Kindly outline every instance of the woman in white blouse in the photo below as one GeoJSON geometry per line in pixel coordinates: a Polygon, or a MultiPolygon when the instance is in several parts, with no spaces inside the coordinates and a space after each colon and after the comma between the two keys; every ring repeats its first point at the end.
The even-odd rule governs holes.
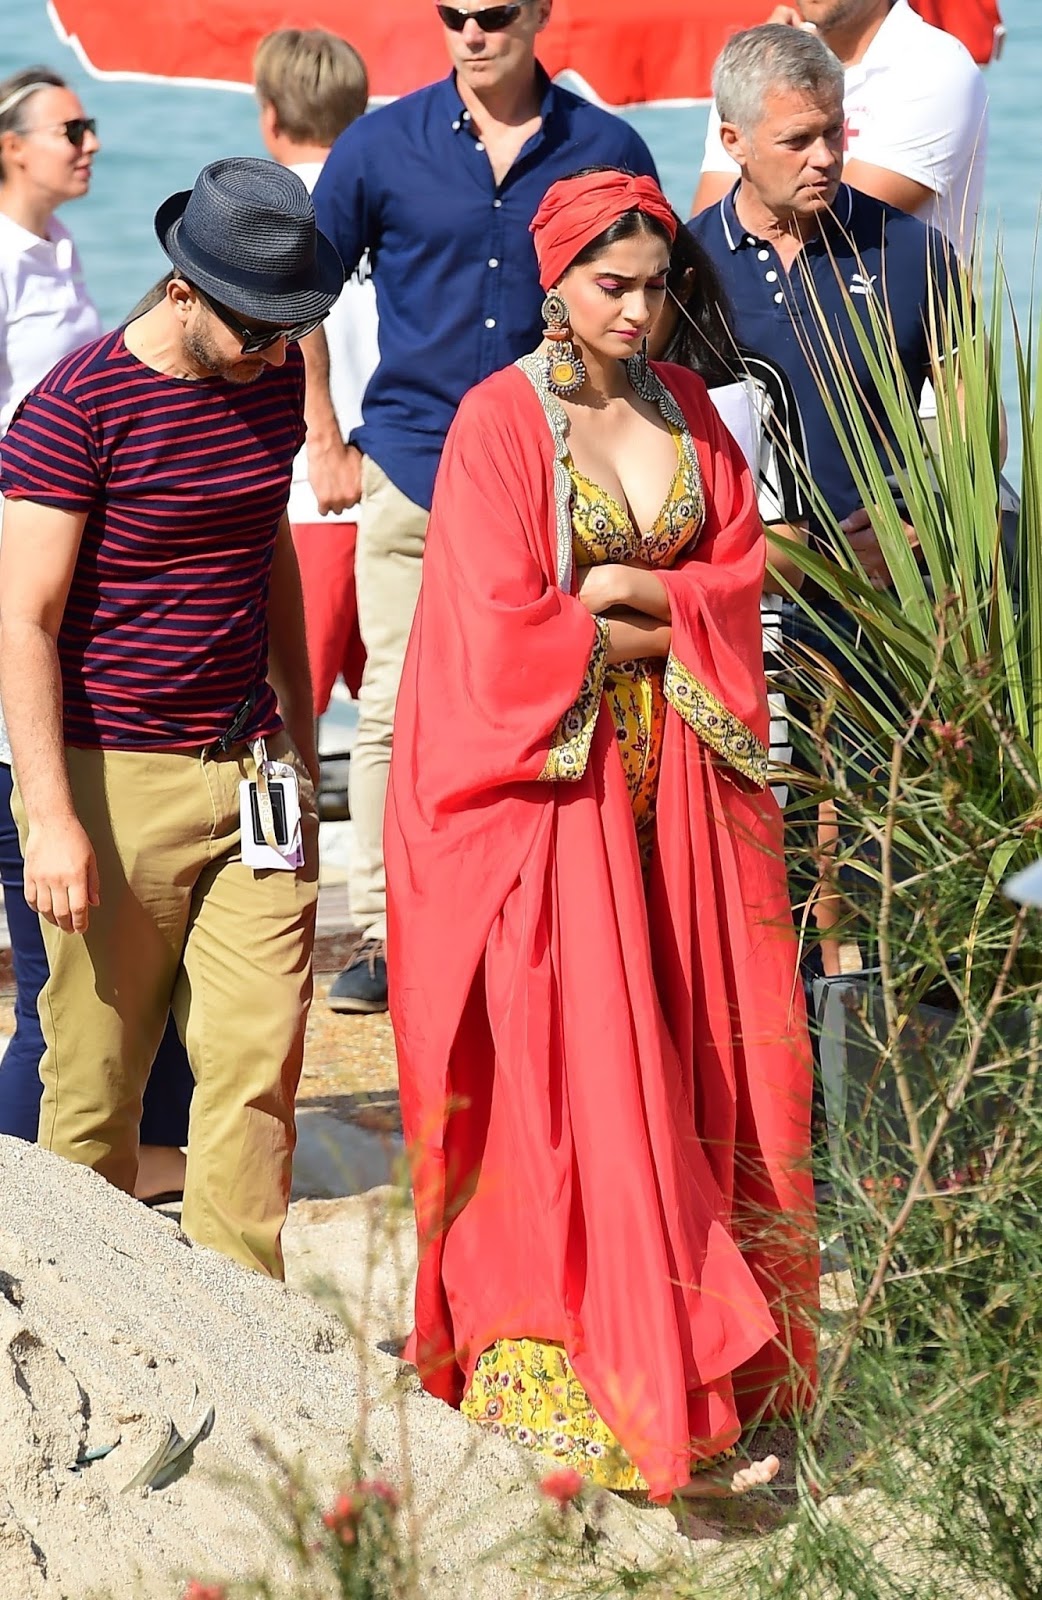
{"type": "Polygon", "coordinates": [[[100,319],[86,292],[75,244],[55,213],[59,205],[88,193],[93,159],[99,147],[93,120],[86,118],[79,97],[50,69],[30,68],[0,83],[0,436],[5,432],[18,402],[60,358],[101,333],[100,319]]]}
{"type": "MultiPolygon", "coordinates": [[[[100,318],[86,291],[76,245],[55,214],[60,205],[88,194],[98,141],[94,119],[87,117],[78,96],[56,72],[44,67],[30,67],[0,82],[0,441],[21,399],[59,360],[102,333],[100,318]]],[[[23,863],[10,805],[12,783],[9,745],[0,715],[0,869],[16,979],[16,1030],[0,1063],[0,1133],[35,1140],[41,1089],[38,1068],[44,1046],[37,1011],[37,998],[48,971],[37,916],[26,904],[22,890],[23,863]]],[[[150,1199],[183,1186],[183,1158],[178,1147],[186,1141],[191,1079],[183,1049],[171,1024],[160,1050],[142,1121],[142,1159],[137,1193],[150,1199]]]]}

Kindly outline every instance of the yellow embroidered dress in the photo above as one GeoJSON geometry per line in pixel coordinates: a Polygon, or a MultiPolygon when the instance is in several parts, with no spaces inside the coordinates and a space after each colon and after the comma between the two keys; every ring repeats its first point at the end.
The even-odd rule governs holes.
{"type": "MultiPolygon", "coordinates": [[[[671,566],[700,529],[703,512],[703,495],[691,440],[683,429],[671,424],[679,460],[667,497],[651,529],[642,535],[622,505],[602,487],[580,473],[569,460],[567,464],[573,487],[571,502],[574,559],[578,567],[640,559],[653,566],[671,566]]],[[[630,794],[642,859],[647,866],[653,844],[655,793],[665,709],[662,660],[656,657],[606,666],[602,691],[615,724],[618,747],[630,794]]]]}
{"type": "MultiPolygon", "coordinates": [[[[594,1409],[562,1346],[519,1337],[500,1340],[481,1355],[461,1409],[471,1419],[582,1472],[585,1477],[614,1490],[642,1490],[648,1485],[594,1409]]],[[[670,423],[679,461],[665,501],[651,529],[641,534],[620,502],[566,461],[572,485],[571,508],[574,559],[577,567],[641,559],[653,566],[670,566],[701,529],[705,502],[693,443],[683,427],[670,423]]],[[[655,791],[666,704],[663,689],[663,662],[655,657],[606,666],[601,689],[612,717],[631,800],[642,860],[647,866],[654,842],[655,791]]]]}

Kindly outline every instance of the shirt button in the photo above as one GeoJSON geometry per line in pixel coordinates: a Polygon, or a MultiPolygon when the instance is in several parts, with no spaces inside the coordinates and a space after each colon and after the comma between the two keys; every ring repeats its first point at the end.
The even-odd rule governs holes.
{"type": "Polygon", "coordinates": [[[476,141],[475,146],[476,151],[484,151],[485,147],[482,141],[476,141]]]}
{"type": "Polygon", "coordinates": [[[774,302],[779,304],[783,302],[784,298],[783,293],[779,291],[774,296],[774,302]]]}
{"type": "Polygon", "coordinates": [[[775,270],[771,270],[766,273],[765,277],[767,282],[776,282],[778,275],[775,270]]]}
{"type": "Polygon", "coordinates": [[[498,258],[489,258],[488,263],[489,268],[497,268],[499,264],[498,258]]]}
{"type": "Polygon", "coordinates": [[[492,201],[493,207],[497,209],[501,207],[502,203],[501,199],[497,198],[492,201]]]}
{"type": "Polygon", "coordinates": [[[471,115],[468,110],[462,113],[462,121],[469,123],[471,120],[471,115]]]}
{"type": "Polygon", "coordinates": [[[770,252],[766,249],[760,249],[758,252],[758,259],[761,261],[765,261],[769,259],[770,252]]]}
{"type": "Polygon", "coordinates": [[[460,120],[458,119],[453,121],[452,126],[453,131],[459,131],[461,124],[460,120]]]}
{"type": "Polygon", "coordinates": [[[485,319],[485,327],[488,329],[493,329],[496,325],[496,320],[491,317],[485,319]]]}
{"type": "Polygon", "coordinates": [[[750,236],[746,236],[745,242],[747,246],[753,246],[757,244],[757,240],[753,236],[749,235],[750,236]]]}

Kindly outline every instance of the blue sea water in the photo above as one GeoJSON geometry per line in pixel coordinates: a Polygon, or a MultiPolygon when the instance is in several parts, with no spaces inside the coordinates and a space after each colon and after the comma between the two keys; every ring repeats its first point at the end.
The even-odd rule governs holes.
{"type": "MultiPolygon", "coordinates": [[[[172,191],[189,187],[201,165],[221,154],[262,154],[252,97],[241,92],[90,79],[70,49],[59,42],[49,23],[44,0],[8,0],[0,36],[0,79],[26,65],[46,61],[64,74],[79,90],[89,113],[98,117],[103,145],[89,198],[62,213],[79,244],[92,293],[107,323],[120,319],[166,264],[153,237],[151,218],[159,202],[172,191]]],[[[992,107],[992,132],[987,185],[987,229],[1002,238],[1006,271],[1020,318],[1029,317],[1041,187],[1039,146],[1042,129],[1042,0],[1003,0],[1008,37],[1003,58],[988,70],[992,107]]],[[[685,215],[697,178],[706,121],[706,108],[648,108],[624,113],[650,144],[671,202],[685,215]]],[[[1015,442],[1008,467],[1015,479],[1019,466],[1015,442]]]]}

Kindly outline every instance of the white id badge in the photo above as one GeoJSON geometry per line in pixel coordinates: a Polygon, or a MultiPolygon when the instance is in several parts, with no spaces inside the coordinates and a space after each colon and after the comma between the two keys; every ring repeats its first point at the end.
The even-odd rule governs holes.
{"type": "Polygon", "coordinates": [[[263,870],[297,870],[304,863],[298,781],[294,768],[285,763],[268,760],[259,741],[256,780],[243,780],[240,785],[241,859],[244,865],[263,870]]]}

